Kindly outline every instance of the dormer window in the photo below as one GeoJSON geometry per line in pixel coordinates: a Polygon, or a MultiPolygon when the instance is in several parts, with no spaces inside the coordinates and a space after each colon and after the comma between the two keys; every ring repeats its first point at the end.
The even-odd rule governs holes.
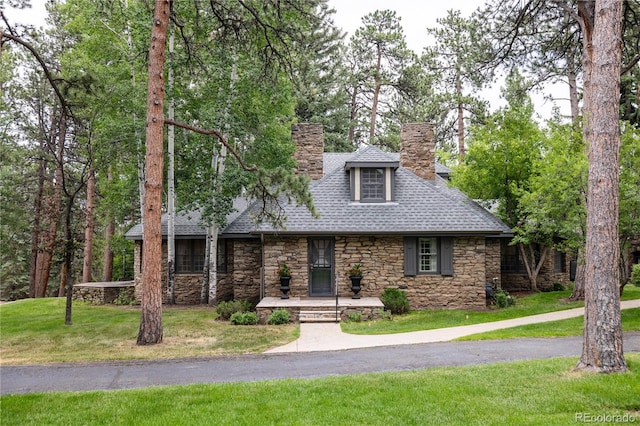
{"type": "Polygon", "coordinates": [[[360,187],[361,201],[366,202],[386,202],[385,191],[385,169],[381,168],[364,168],[360,170],[360,187]]]}
{"type": "Polygon", "coordinates": [[[356,203],[393,203],[395,198],[394,190],[395,176],[395,171],[398,167],[398,161],[347,161],[345,165],[345,169],[349,174],[350,178],[351,200],[356,203]]]}

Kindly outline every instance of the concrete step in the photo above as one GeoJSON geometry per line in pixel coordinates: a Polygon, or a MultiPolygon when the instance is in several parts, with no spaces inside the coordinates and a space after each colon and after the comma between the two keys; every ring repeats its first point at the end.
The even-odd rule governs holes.
{"type": "MultiPolygon", "coordinates": [[[[336,310],[316,310],[318,311],[301,310],[299,314],[299,322],[311,323],[316,322],[336,322],[336,310]]],[[[340,321],[340,316],[338,313],[338,321],[340,321]]]]}

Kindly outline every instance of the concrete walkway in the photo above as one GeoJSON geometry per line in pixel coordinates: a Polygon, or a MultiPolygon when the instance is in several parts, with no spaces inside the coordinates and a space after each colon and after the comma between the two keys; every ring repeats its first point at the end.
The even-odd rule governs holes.
{"type": "MultiPolygon", "coordinates": [[[[280,347],[269,350],[264,353],[278,353],[331,351],[349,349],[425,343],[446,342],[461,337],[484,332],[524,325],[560,320],[582,316],[585,308],[572,309],[500,321],[463,326],[421,331],[383,335],[357,335],[343,333],[338,323],[300,323],[300,337],[295,341],[280,347]]],[[[621,302],[621,309],[640,308],[640,299],[621,302]]]]}

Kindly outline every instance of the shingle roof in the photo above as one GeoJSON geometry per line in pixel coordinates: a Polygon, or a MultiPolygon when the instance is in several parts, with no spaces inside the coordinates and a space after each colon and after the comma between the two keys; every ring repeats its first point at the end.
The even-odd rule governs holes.
{"type": "MultiPolygon", "coordinates": [[[[201,211],[196,210],[185,212],[178,212],[175,217],[175,233],[177,238],[204,238],[206,235],[206,228],[202,220],[201,211]]],[[[231,223],[243,213],[249,205],[246,199],[239,197],[234,200],[233,205],[234,210],[227,217],[227,224],[231,223]]],[[[141,239],[143,232],[142,224],[137,224],[124,234],[126,239],[141,239]]],[[[168,214],[162,214],[162,235],[165,236],[168,234],[168,214]]]]}
{"type": "Polygon", "coordinates": [[[329,171],[321,180],[312,182],[310,189],[319,218],[314,219],[305,207],[290,205],[285,207],[287,219],[285,230],[277,230],[265,224],[258,227],[251,223],[248,211],[242,214],[224,230],[232,233],[255,232],[270,232],[304,234],[334,233],[363,233],[367,234],[386,233],[402,234],[417,233],[486,234],[502,235],[511,233],[510,229],[502,222],[490,213],[456,189],[448,186],[447,182],[438,175],[434,181],[423,180],[402,167],[397,169],[395,177],[395,201],[390,203],[359,203],[351,201],[349,175],[343,168],[346,161],[358,162],[399,160],[398,154],[385,153],[372,146],[350,155],[330,154],[329,171]],[[342,167],[337,163],[342,161],[342,167]]]}
{"type": "MultiPolygon", "coordinates": [[[[359,203],[351,201],[349,175],[344,168],[346,162],[399,161],[399,154],[383,152],[375,147],[368,147],[353,153],[325,153],[324,158],[324,178],[311,182],[310,189],[319,218],[313,218],[305,207],[283,203],[287,217],[286,229],[275,229],[265,224],[258,226],[252,222],[250,213],[253,207],[247,208],[238,203],[238,210],[228,221],[228,226],[223,230],[222,235],[243,235],[265,233],[300,234],[447,234],[468,235],[475,234],[507,236],[513,232],[503,222],[458,190],[448,185],[447,181],[437,175],[434,181],[424,180],[400,166],[395,173],[395,201],[390,203],[359,203]]],[[[176,236],[203,236],[206,230],[199,222],[200,216],[192,213],[176,219],[176,236]]],[[[136,239],[142,235],[142,227],[138,225],[126,233],[127,238],[136,239]]],[[[446,175],[452,171],[442,166],[438,172],[446,175]]],[[[166,219],[163,215],[163,234],[166,234],[166,219]]]]}

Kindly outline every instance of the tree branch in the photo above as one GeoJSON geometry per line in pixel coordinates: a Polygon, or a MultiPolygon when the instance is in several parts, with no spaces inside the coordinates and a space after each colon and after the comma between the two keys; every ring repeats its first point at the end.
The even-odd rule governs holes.
{"type": "Polygon", "coordinates": [[[53,89],[62,107],[69,112],[69,115],[72,115],[71,110],[60,90],[56,83],[56,79],[52,75],[47,65],[36,49],[29,43],[25,41],[21,38],[12,34],[2,31],[2,38],[6,38],[15,42],[29,50],[36,59],[40,65],[46,77],[53,89]]]}
{"type": "Polygon", "coordinates": [[[232,145],[229,143],[221,132],[215,129],[204,129],[200,128],[184,123],[169,119],[165,119],[165,125],[171,125],[205,135],[213,135],[217,137],[220,141],[229,151],[232,155],[239,163],[243,170],[252,172],[254,171],[258,171],[258,167],[256,165],[248,166],[232,145]]]}

